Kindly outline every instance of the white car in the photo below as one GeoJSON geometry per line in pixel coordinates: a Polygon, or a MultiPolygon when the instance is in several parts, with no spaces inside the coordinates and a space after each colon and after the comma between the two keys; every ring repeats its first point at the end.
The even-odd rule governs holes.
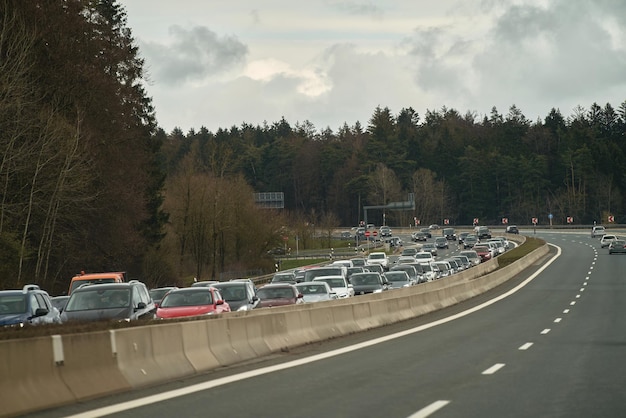
{"type": "Polygon", "coordinates": [[[304,302],[317,302],[337,299],[338,297],[336,293],[326,282],[320,281],[316,281],[312,282],[305,282],[297,283],[296,287],[303,296],[304,302]]]}
{"type": "Polygon", "coordinates": [[[416,253],[414,257],[417,262],[422,263],[428,263],[433,262],[435,261],[435,257],[433,255],[430,251],[421,251],[417,253],[416,253]]]}
{"type": "Polygon", "coordinates": [[[607,234],[603,235],[600,241],[601,248],[606,248],[614,241],[618,239],[619,238],[615,235],[610,234],[607,234]]]}
{"type": "Polygon", "coordinates": [[[354,267],[353,263],[352,261],[348,259],[343,259],[345,260],[336,260],[331,263],[333,265],[337,265],[344,266],[348,268],[350,267],[354,267]]]}
{"type": "Polygon", "coordinates": [[[429,282],[435,280],[439,277],[438,270],[433,269],[433,268],[430,263],[420,263],[422,267],[423,271],[422,276],[422,282],[429,282]]]}
{"type": "Polygon", "coordinates": [[[382,266],[384,270],[388,270],[388,258],[386,253],[381,251],[382,252],[373,252],[369,254],[367,260],[367,264],[378,264],[382,266]]]}
{"type": "Polygon", "coordinates": [[[318,281],[322,281],[327,283],[336,294],[338,298],[346,298],[354,296],[355,293],[352,285],[348,283],[345,277],[341,276],[321,276],[313,279],[314,282],[318,281]]]}

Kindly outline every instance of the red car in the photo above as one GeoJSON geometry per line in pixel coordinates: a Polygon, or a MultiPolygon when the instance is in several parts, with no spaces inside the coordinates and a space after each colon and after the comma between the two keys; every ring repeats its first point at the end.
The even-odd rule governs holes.
{"type": "Polygon", "coordinates": [[[256,308],[288,305],[304,303],[303,296],[294,284],[286,283],[270,283],[258,289],[257,294],[260,300],[260,301],[256,308]]]}
{"type": "Polygon", "coordinates": [[[224,301],[219,291],[212,287],[191,287],[170,290],[161,301],[156,313],[157,318],[163,319],[187,317],[200,316],[218,314],[225,312],[230,312],[230,307],[228,303],[224,301]]]}
{"type": "Polygon", "coordinates": [[[480,245],[474,245],[472,248],[479,256],[481,258],[481,262],[483,262],[487,261],[491,259],[491,250],[488,246],[480,245]]]}

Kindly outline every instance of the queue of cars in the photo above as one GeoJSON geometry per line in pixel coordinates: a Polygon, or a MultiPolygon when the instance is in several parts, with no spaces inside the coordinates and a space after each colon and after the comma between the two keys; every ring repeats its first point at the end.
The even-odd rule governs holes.
{"type": "MultiPolygon", "coordinates": [[[[0,291],[0,325],[19,326],[52,323],[110,320],[127,322],[148,319],[163,319],[217,315],[235,311],[245,311],[259,308],[334,300],[408,287],[440,278],[473,266],[481,260],[480,246],[441,260],[437,258],[437,250],[448,249],[450,241],[471,241],[472,235],[458,234],[451,228],[442,228],[442,236],[420,246],[404,248],[400,256],[392,260],[385,251],[373,251],[365,257],[334,261],[328,265],[277,272],[270,283],[259,288],[249,279],[237,279],[225,282],[211,280],[195,282],[191,287],[181,288],[170,286],[148,290],[144,283],[136,280],[127,281],[122,272],[116,272],[112,278],[81,273],[72,279],[70,295],[52,298],[36,285],[27,285],[22,290],[0,291]]],[[[482,261],[505,251],[508,244],[502,238],[493,238],[480,243],[488,248],[489,256],[483,255],[482,261]]],[[[618,244],[610,247],[610,252],[626,252],[626,243],[618,244]]],[[[431,234],[421,230],[418,241],[431,234]]],[[[392,233],[390,228],[383,228],[385,235],[392,233]]]]}

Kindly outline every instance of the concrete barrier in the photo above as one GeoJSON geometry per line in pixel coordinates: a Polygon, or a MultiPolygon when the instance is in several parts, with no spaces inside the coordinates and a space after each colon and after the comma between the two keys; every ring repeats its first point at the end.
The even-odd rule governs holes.
{"type": "Polygon", "coordinates": [[[182,323],[166,323],[158,326],[149,326],[152,339],[152,351],[154,360],[158,366],[162,374],[166,377],[166,381],[191,375],[195,373],[195,369],[186,356],[185,353],[182,323]]]}
{"type": "Polygon", "coordinates": [[[0,341],[0,350],[2,361],[0,361],[0,413],[4,416],[12,416],[75,402],[76,398],[62,380],[55,359],[51,336],[29,339],[0,341]]]}
{"type": "Polygon", "coordinates": [[[227,322],[225,318],[213,318],[202,321],[206,326],[210,350],[218,361],[221,366],[231,365],[244,360],[240,353],[231,344],[230,333],[227,326],[227,322]]]}
{"type": "Polygon", "coordinates": [[[251,347],[249,339],[247,326],[248,318],[240,316],[225,316],[226,326],[229,332],[230,343],[234,351],[236,351],[241,360],[248,360],[257,357],[256,351],[251,347]]]}
{"type": "Polygon", "coordinates": [[[63,355],[63,362],[57,368],[64,383],[78,400],[84,400],[127,390],[132,387],[118,368],[117,359],[112,350],[111,341],[111,335],[109,331],[66,335],[61,336],[63,355]]]}
{"type": "Polygon", "coordinates": [[[187,359],[193,367],[197,373],[209,371],[216,368],[221,365],[213,353],[210,348],[208,332],[206,325],[203,321],[190,321],[181,323],[184,352],[187,359]]]}
{"type": "Polygon", "coordinates": [[[118,360],[118,366],[121,372],[132,387],[139,387],[160,382],[165,381],[169,375],[168,370],[162,369],[155,359],[151,326],[136,327],[114,330],[111,331],[111,343],[118,360]]]}

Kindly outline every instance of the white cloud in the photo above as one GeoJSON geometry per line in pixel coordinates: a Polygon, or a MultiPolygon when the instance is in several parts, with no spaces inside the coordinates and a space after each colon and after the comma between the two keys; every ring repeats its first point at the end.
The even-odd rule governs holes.
{"type": "Polygon", "coordinates": [[[609,102],[618,107],[626,98],[626,84],[622,75],[626,72],[626,1],[606,0],[584,3],[561,0],[458,0],[454,2],[433,2],[429,0],[321,0],[303,3],[268,0],[263,2],[179,0],[175,5],[144,0],[127,0],[128,23],[137,38],[153,82],[147,87],[156,107],[159,124],[168,131],[177,125],[185,130],[205,126],[211,130],[246,123],[277,122],[283,115],[291,124],[309,119],[318,129],[340,127],[345,122],[366,124],[377,106],[388,107],[395,113],[408,106],[423,115],[427,109],[454,108],[463,114],[468,110],[487,115],[495,105],[502,114],[514,103],[531,120],[547,115],[552,107],[560,108],[566,117],[575,106],[609,102]]]}

